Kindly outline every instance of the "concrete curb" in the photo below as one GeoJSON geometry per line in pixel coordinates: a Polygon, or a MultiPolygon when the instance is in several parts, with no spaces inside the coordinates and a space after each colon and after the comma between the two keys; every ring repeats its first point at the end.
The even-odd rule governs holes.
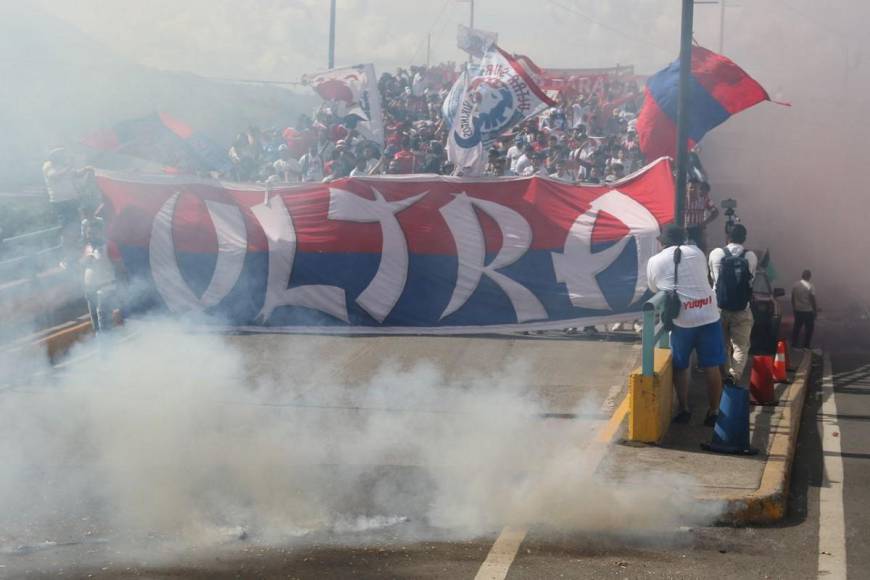
{"type": "Polygon", "coordinates": [[[37,347],[44,350],[49,361],[55,363],[65,355],[74,344],[92,335],[93,331],[89,317],[83,317],[52,328],[43,330],[27,337],[21,338],[12,343],[0,348],[0,354],[7,356],[12,356],[29,348],[37,347]]]}
{"type": "Polygon", "coordinates": [[[73,345],[83,339],[83,337],[93,334],[93,329],[90,320],[78,323],[36,341],[36,345],[44,345],[50,361],[55,362],[68,352],[73,345]]]}
{"type": "Polygon", "coordinates": [[[733,494],[702,496],[695,499],[703,503],[725,504],[719,522],[736,526],[773,524],[780,521],[786,513],[791,472],[806,394],[813,357],[812,352],[808,352],[804,357],[791,384],[780,399],[783,403],[782,414],[775,426],[767,448],[768,459],[763,470],[759,487],[751,493],[740,495],[733,494]]]}

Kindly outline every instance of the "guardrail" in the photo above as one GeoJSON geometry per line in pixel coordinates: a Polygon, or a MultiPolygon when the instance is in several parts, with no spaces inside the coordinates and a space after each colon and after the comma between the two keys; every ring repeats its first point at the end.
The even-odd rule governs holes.
{"type": "Polygon", "coordinates": [[[643,309],[642,354],[641,367],[630,374],[628,383],[629,393],[628,430],[627,439],[634,442],[659,443],[666,433],[670,423],[673,404],[673,391],[672,358],[669,346],[669,335],[660,320],[665,301],[665,292],[659,292],[645,303],[643,309]]]}
{"type": "Polygon", "coordinates": [[[659,319],[664,304],[665,292],[659,291],[643,305],[642,356],[642,374],[650,378],[654,372],[654,352],[656,347],[663,348],[669,348],[669,334],[659,319]]]}
{"type": "Polygon", "coordinates": [[[59,260],[62,247],[60,237],[61,237],[62,225],[42,230],[0,240],[0,257],[4,258],[0,263],[0,282],[31,277],[37,274],[59,260]]]}

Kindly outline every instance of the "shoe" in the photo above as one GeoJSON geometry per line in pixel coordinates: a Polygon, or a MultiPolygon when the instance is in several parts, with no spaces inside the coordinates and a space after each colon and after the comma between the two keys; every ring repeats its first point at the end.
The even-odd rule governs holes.
{"type": "Polygon", "coordinates": [[[673,418],[672,423],[675,424],[689,424],[691,417],[691,411],[682,410],[673,418]]]}
{"type": "Polygon", "coordinates": [[[708,413],[706,416],[703,424],[707,427],[714,427],[718,418],[718,412],[714,413],[708,413]]]}

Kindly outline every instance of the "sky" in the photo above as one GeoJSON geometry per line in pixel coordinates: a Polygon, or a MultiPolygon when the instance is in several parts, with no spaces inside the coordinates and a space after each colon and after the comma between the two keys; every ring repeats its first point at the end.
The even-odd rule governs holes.
{"type": "MultiPolygon", "coordinates": [[[[302,74],[324,68],[327,63],[329,0],[151,0],[147,3],[124,0],[41,0],[44,7],[134,60],[161,68],[188,70],[204,75],[296,81],[302,74]]],[[[543,0],[536,2],[513,0],[475,0],[475,26],[500,33],[502,47],[529,55],[545,66],[606,66],[631,62],[646,70],[655,70],[674,58],[678,47],[679,3],[672,0],[543,0]]],[[[457,0],[337,0],[336,64],[375,63],[381,71],[425,62],[427,36],[431,34],[431,62],[463,59],[455,44],[457,24],[468,24],[470,3],[457,0]]],[[[711,33],[718,32],[718,8],[699,6],[699,23],[709,20],[711,33]]]]}

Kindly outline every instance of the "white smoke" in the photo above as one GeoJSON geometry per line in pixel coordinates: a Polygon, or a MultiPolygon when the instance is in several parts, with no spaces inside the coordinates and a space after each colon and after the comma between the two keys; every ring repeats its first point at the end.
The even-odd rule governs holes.
{"type": "Polygon", "coordinates": [[[542,421],[545,405],[530,388],[534,381],[522,360],[495,374],[459,382],[448,380],[435,365],[377,361],[371,380],[344,376],[343,367],[327,355],[333,339],[312,337],[308,346],[289,352],[259,350],[262,341],[242,351],[243,338],[194,333],[172,322],[139,322],[127,327],[131,337],[107,346],[103,355],[79,354],[80,362],[30,385],[7,386],[0,396],[0,524],[6,545],[37,545],[41,541],[82,541],[82,533],[119,545],[154,537],[178,546],[200,546],[226,541],[228,534],[258,542],[291,544],[312,533],[346,533],[391,526],[415,539],[434,534],[466,539],[498,530],[501,526],[542,524],[557,530],[670,531],[686,519],[715,516],[684,504],[690,482],[680,479],[618,485],[593,472],[596,462],[588,448],[594,434],[584,421],[542,421]],[[270,372],[251,372],[266,361],[270,372]]]}

